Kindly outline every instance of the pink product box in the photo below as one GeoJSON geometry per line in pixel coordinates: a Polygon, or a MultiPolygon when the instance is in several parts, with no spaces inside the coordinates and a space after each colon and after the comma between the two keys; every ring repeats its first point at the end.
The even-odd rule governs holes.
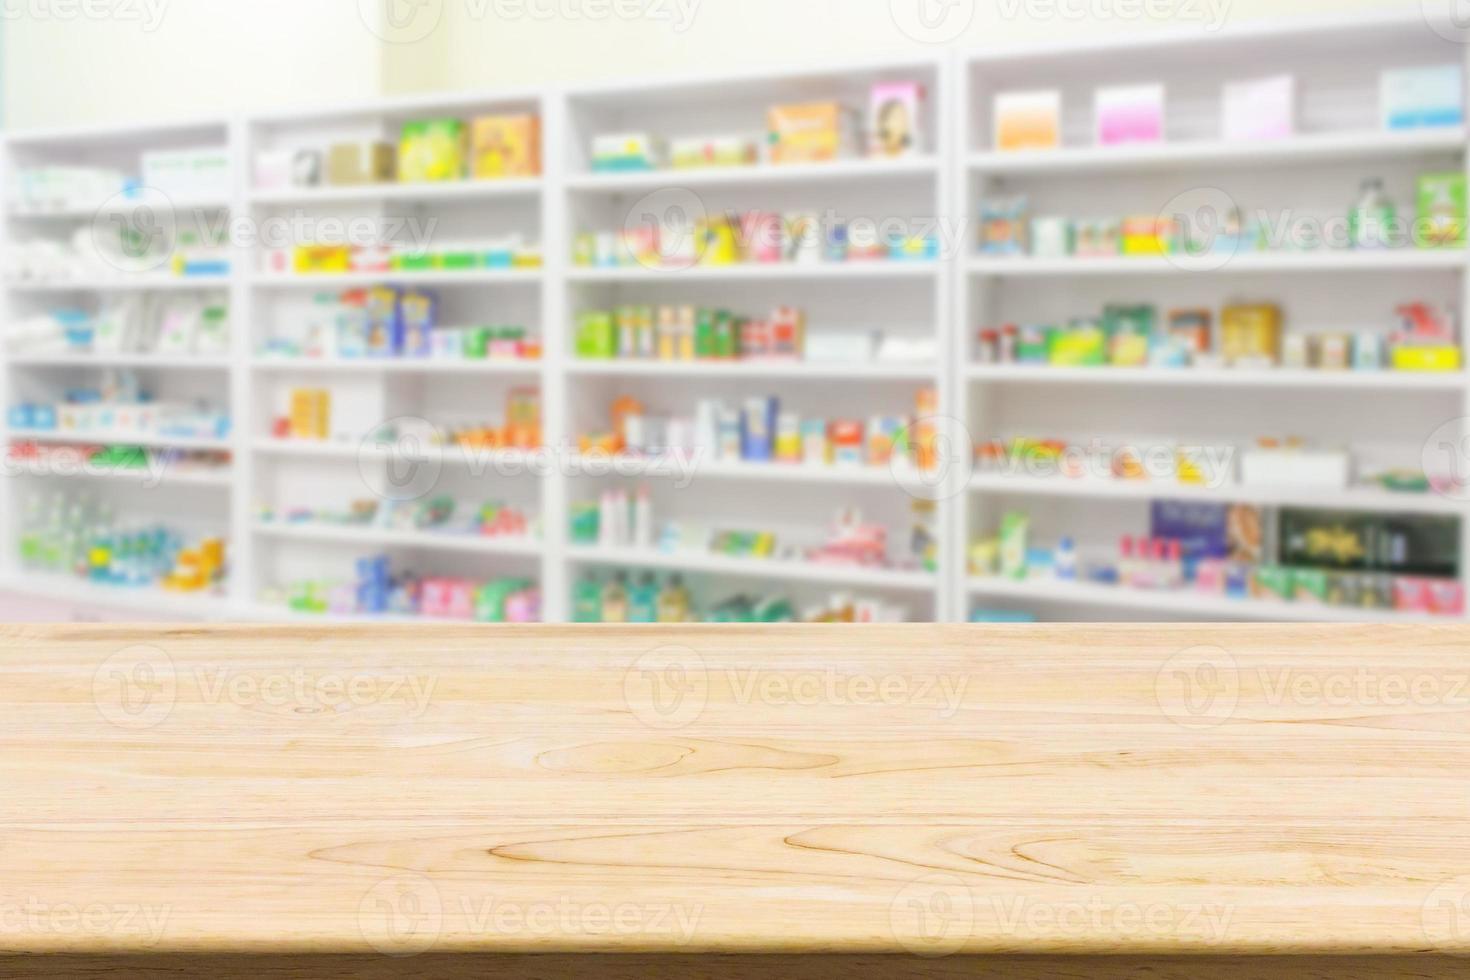
{"type": "Polygon", "coordinates": [[[1165,91],[1162,85],[1121,86],[1099,88],[1095,95],[1096,140],[1099,145],[1112,145],[1159,142],[1164,139],[1164,109],[1165,91]]]}
{"type": "Polygon", "coordinates": [[[468,582],[452,579],[425,579],[422,583],[420,603],[420,612],[424,617],[450,619],[474,619],[474,586],[468,582]]]}
{"type": "Polygon", "coordinates": [[[350,266],[354,272],[388,272],[391,268],[393,249],[385,244],[375,246],[357,246],[352,248],[350,252],[350,266]]]}
{"type": "Polygon", "coordinates": [[[1402,577],[1395,580],[1395,607],[1399,612],[1456,616],[1463,615],[1465,608],[1464,587],[1460,582],[1445,580],[1402,577]]]}
{"type": "Polygon", "coordinates": [[[742,232],[746,249],[751,261],[759,263],[777,263],[782,262],[786,251],[783,219],[779,214],[767,212],[749,212],[742,217],[742,232]]]}

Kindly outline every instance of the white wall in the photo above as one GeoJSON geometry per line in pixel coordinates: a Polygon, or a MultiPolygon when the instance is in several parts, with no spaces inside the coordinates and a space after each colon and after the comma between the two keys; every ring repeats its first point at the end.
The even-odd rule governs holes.
{"type": "Polygon", "coordinates": [[[1262,17],[1315,15],[1446,2],[1442,0],[0,0],[5,124],[16,128],[197,115],[362,97],[377,93],[506,86],[691,72],[738,65],[787,64],[924,48],[925,39],[965,46],[1113,32],[1134,32],[1168,26],[1204,30],[1262,17]],[[935,15],[938,29],[926,34],[915,19],[921,7],[935,15]]]}
{"type": "Polygon", "coordinates": [[[383,90],[383,45],[361,18],[356,0],[0,0],[3,80],[5,126],[23,128],[222,114],[240,109],[310,101],[369,97],[383,90]],[[77,15],[84,8],[106,16],[77,15]]]}
{"type": "Polygon", "coordinates": [[[1212,30],[1259,18],[1316,16],[1393,8],[1417,9],[1447,0],[426,0],[419,27],[406,32],[415,38],[437,13],[438,28],[416,46],[434,49],[423,73],[396,79],[401,90],[511,85],[717,71],[722,67],[796,64],[923,49],[934,43],[966,47],[1166,28],[1212,30]],[[927,10],[936,29],[926,30],[918,15],[927,10]]]}

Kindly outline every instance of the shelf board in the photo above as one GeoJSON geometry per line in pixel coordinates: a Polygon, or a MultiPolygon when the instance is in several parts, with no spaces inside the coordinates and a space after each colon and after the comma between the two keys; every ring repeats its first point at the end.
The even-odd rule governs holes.
{"type": "Polygon", "coordinates": [[[1001,365],[971,365],[965,375],[972,381],[990,383],[1061,384],[1081,384],[1162,387],[1219,387],[1348,390],[1400,390],[1436,393],[1464,391],[1468,378],[1464,372],[1350,371],[1280,369],[1276,370],[1095,367],[1054,367],[1045,365],[1005,364],[1001,365]]]}
{"type": "Polygon", "coordinates": [[[249,191],[250,203],[257,205],[297,205],[392,202],[427,203],[442,201],[449,202],[536,196],[542,192],[544,185],[542,178],[510,178],[501,180],[467,180],[409,183],[385,183],[354,186],[330,186],[249,191]]]}
{"type": "Polygon", "coordinates": [[[75,354],[32,354],[10,355],[7,360],[13,367],[45,367],[96,368],[117,367],[190,370],[227,370],[232,365],[228,357],[220,356],[165,355],[145,353],[79,353],[75,354]]]}
{"type": "Polygon", "coordinates": [[[1382,251],[1244,252],[1232,256],[1222,264],[1220,255],[1197,258],[1160,256],[1077,257],[1046,259],[1019,257],[976,257],[969,262],[970,274],[996,277],[1158,275],[1178,274],[1289,273],[1316,271],[1325,272],[1466,270],[1468,253],[1464,250],[1399,249],[1382,251]]]}
{"type": "Polygon", "coordinates": [[[135,446],[149,448],[172,448],[189,450],[230,451],[233,447],[231,441],[227,439],[141,435],[133,433],[101,432],[78,433],[49,430],[19,429],[11,428],[5,433],[10,439],[52,444],[109,445],[135,446]]]}
{"type": "Polygon", "coordinates": [[[331,460],[355,460],[423,462],[441,461],[447,465],[480,466],[527,467],[533,454],[523,450],[486,450],[466,449],[456,446],[442,447],[442,452],[430,453],[407,453],[388,446],[349,442],[280,439],[262,438],[254,441],[252,447],[255,452],[270,456],[331,460]]]}
{"type": "Polygon", "coordinates": [[[816,263],[748,263],[724,266],[699,265],[683,269],[655,269],[639,266],[628,266],[612,268],[574,268],[567,271],[567,279],[572,282],[678,282],[701,281],[833,280],[864,279],[931,278],[939,273],[941,263],[930,261],[875,260],[871,261],[816,263]]]}
{"type": "Polygon", "coordinates": [[[829,565],[800,561],[732,557],[697,553],[669,553],[637,548],[605,548],[593,546],[573,546],[567,551],[572,560],[587,563],[676,570],[684,572],[846,585],[879,589],[897,589],[909,591],[931,591],[937,586],[937,576],[927,572],[829,565]]]}
{"type": "Polygon", "coordinates": [[[49,294],[84,292],[106,293],[115,292],[219,290],[229,288],[233,278],[229,276],[168,276],[151,274],[132,277],[117,277],[40,282],[7,283],[0,287],[16,293],[49,294]]]}
{"type": "Polygon", "coordinates": [[[1216,488],[1158,481],[1137,481],[1097,478],[1037,477],[979,474],[971,478],[970,487],[974,492],[1089,499],[1141,500],[1200,500],[1261,505],[1407,513],[1456,515],[1464,512],[1464,502],[1431,493],[1399,493],[1371,487],[1342,490],[1261,486],[1232,484],[1216,488]]]}
{"type": "Polygon", "coordinates": [[[239,615],[240,609],[226,597],[215,593],[176,593],[153,587],[129,587],[100,584],[80,578],[50,573],[38,573],[21,570],[0,582],[0,590],[45,599],[137,612],[141,611],[165,621],[175,619],[246,621],[250,617],[239,615]]]}
{"type": "Polygon", "coordinates": [[[254,358],[250,364],[256,370],[266,372],[311,372],[357,374],[451,374],[478,375],[535,375],[541,373],[543,362],[536,360],[450,360],[402,358],[376,358],[347,359],[335,358],[294,358],[265,356],[254,358]]]}
{"type": "Polygon", "coordinates": [[[1462,617],[1402,613],[1397,611],[1350,609],[1301,603],[1228,598],[1188,590],[1168,591],[1151,591],[1083,582],[1069,582],[1052,579],[1015,580],[971,577],[966,589],[973,598],[979,596],[1165,613],[1189,617],[1270,622],[1463,623],[1462,617]]]}
{"type": "MultiPolygon", "coordinates": [[[[12,461],[9,465],[12,472],[25,476],[49,478],[101,480],[134,483],[147,483],[156,478],[152,468],[96,467],[79,460],[67,464],[68,472],[62,472],[57,467],[38,460],[12,461]]],[[[232,472],[230,468],[183,467],[171,464],[164,468],[161,479],[162,485],[229,489],[232,485],[232,472]]]]}
{"type": "Polygon", "coordinates": [[[886,181],[903,178],[933,178],[939,174],[938,160],[931,155],[897,160],[855,159],[821,163],[779,165],[775,164],[679,169],[621,173],[589,173],[570,176],[565,183],[571,191],[616,193],[653,191],[667,188],[732,187],[841,182],[886,181]]]}
{"type": "Polygon", "coordinates": [[[808,378],[871,380],[932,380],[938,368],[931,364],[857,363],[852,364],[770,360],[704,361],[671,361],[616,359],[612,360],[575,360],[570,362],[567,369],[570,374],[593,376],[636,376],[659,377],[808,378]]]}
{"type": "Polygon", "coordinates": [[[346,526],[300,523],[259,521],[254,525],[255,533],[269,538],[365,547],[402,547],[466,553],[517,556],[539,556],[544,550],[544,543],[529,537],[507,538],[428,532],[395,531],[366,526],[346,526]]]}
{"type": "Polygon", "coordinates": [[[418,271],[362,272],[310,275],[255,273],[248,279],[255,287],[273,289],[299,289],[303,290],[369,287],[379,285],[410,284],[443,286],[489,284],[540,284],[544,277],[544,268],[539,267],[528,269],[478,269],[466,271],[418,271]]]}
{"type": "Polygon", "coordinates": [[[773,463],[754,463],[735,461],[699,460],[694,452],[677,464],[669,460],[656,458],[647,460],[634,456],[605,457],[571,456],[568,468],[589,475],[607,473],[656,479],[715,479],[735,481],[888,487],[898,488],[927,486],[929,482],[928,475],[908,467],[856,466],[773,463]]]}
{"type": "Polygon", "coordinates": [[[165,204],[175,213],[194,211],[229,211],[233,206],[228,198],[172,198],[156,194],[150,197],[133,200],[122,200],[110,199],[90,207],[71,207],[45,210],[16,208],[8,210],[7,216],[10,220],[29,221],[66,221],[91,220],[102,214],[128,214],[140,206],[157,207],[165,204]]]}
{"type": "Polygon", "coordinates": [[[1467,128],[1459,126],[1399,132],[1369,131],[1306,134],[1282,140],[1249,142],[1212,140],[1171,143],[1096,146],[1028,151],[975,153],[968,160],[972,172],[997,176],[1025,176],[1086,174],[1102,172],[1157,172],[1189,168],[1286,165],[1344,161],[1377,161],[1433,155],[1465,154],[1467,141],[1467,128]]]}

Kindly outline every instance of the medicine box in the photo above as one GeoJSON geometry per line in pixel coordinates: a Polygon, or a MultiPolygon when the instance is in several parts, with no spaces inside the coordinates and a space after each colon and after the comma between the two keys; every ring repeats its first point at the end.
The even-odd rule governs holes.
{"type": "Polygon", "coordinates": [[[1061,93],[1055,89],[1001,93],[996,95],[993,105],[993,146],[998,151],[1017,151],[1057,148],[1060,144],[1061,120],[1061,93]]]}
{"type": "Polygon", "coordinates": [[[471,142],[472,176],[476,179],[489,179],[539,176],[542,170],[541,151],[541,127],[539,115],[525,114],[483,116],[475,119],[471,122],[471,142]]]}
{"type": "Polygon", "coordinates": [[[1464,98],[1461,66],[1454,64],[1387,70],[1380,75],[1380,107],[1382,127],[1387,130],[1399,130],[1462,125],[1464,121],[1464,98]]]}

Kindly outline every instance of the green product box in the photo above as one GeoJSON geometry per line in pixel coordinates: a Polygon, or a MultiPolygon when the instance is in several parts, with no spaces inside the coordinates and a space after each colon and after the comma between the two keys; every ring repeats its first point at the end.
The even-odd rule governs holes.
{"type": "Polygon", "coordinates": [[[1466,247],[1467,197],[1467,178],[1465,172],[1422,174],[1417,182],[1417,216],[1414,227],[1415,244],[1421,248],[1462,248],[1466,247]]]}
{"type": "Polygon", "coordinates": [[[1295,594],[1295,573],[1293,569],[1277,566],[1262,566],[1256,570],[1254,581],[1254,593],[1257,598],[1289,601],[1293,599],[1295,594]]]}
{"type": "Polygon", "coordinates": [[[480,255],[473,251],[454,250],[435,254],[435,268],[444,271],[466,271],[475,269],[480,267],[481,261],[480,255]]]}
{"type": "Polygon", "coordinates": [[[708,309],[699,309],[695,327],[694,348],[695,357],[699,359],[708,359],[716,357],[716,323],[717,315],[716,311],[708,309]]]}
{"type": "Polygon", "coordinates": [[[582,313],[578,320],[575,345],[576,356],[580,359],[610,359],[616,356],[616,332],[613,314],[606,311],[596,311],[582,313]]]}
{"type": "Polygon", "coordinates": [[[429,253],[411,252],[407,253],[396,254],[392,257],[390,265],[394,271],[432,271],[435,267],[435,257],[429,253]]]}
{"type": "Polygon", "coordinates": [[[467,328],[462,332],[463,340],[462,354],[465,359],[474,360],[484,360],[488,355],[488,349],[492,331],[486,325],[467,328]]]}
{"type": "Polygon", "coordinates": [[[475,618],[477,622],[500,623],[505,621],[505,609],[507,600],[521,583],[508,580],[501,580],[483,585],[475,592],[475,618]]]}
{"type": "Polygon", "coordinates": [[[1311,604],[1329,604],[1333,591],[1332,574],[1325,570],[1313,569],[1297,569],[1293,572],[1294,586],[1294,599],[1299,602],[1311,604]]]}
{"type": "Polygon", "coordinates": [[[719,359],[735,359],[738,355],[738,332],[733,315],[727,311],[719,311],[716,315],[714,333],[714,356],[719,359]]]}

